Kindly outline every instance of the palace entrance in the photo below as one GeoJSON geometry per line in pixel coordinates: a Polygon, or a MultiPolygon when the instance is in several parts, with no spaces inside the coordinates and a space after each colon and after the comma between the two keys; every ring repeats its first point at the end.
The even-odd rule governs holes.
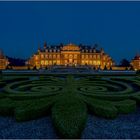
{"type": "Polygon", "coordinates": [[[76,66],[74,65],[80,64],[80,48],[79,47],[72,44],[70,44],[68,45],[63,47],[61,51],[61,61],[62,59],[61,64],[63,65],[72,66],[76,66]]]}

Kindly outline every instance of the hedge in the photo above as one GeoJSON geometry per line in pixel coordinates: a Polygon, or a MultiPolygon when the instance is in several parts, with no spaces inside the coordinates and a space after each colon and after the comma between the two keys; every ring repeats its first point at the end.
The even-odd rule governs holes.
{"type": "Polygon", "coordinates": [[[116,108],[118,109],[119,113],[124,114],[126,114],[136,111],[136,101],[132,100],[128,99],[130,100],[116,101],[118,102],[112,102],[114,106],[115,105],[116,108]]]}
{"type": "Polygon", "coordinates": [[[85,126],[87,118],[87,111],[86,104],[78,99],[74,98],[61,98],[61,99],[57,101],[54,105],[52,109],[52,116],[53,122],[55,127],[58,132],[58,133],[61,137],[62,138],[80,138],[80,136],[85,126]]]}
{"type": "Polygon", "coordinates": [[[0,99],[0,115],[5,116],[14,115],[14,109],[16,105],[16,102],[11,100],[12,99],[7,98],[3,98],[5,99],[0,99]]]}
{"type": "Polygon", "coordinates": [[[107,101],[103,101],[96,99],[90,99],[85,97],[85,99],[84,99],[88,106],[89,111],[100,117],[109,118],[107,119],[112,119],[117,117],[118,111],[116,107],[114,106],[113,105],[111,102],[107,101]]]}
{"type": "Polygon", "coordinates": [[[15,117],[17,121],[26,121],[39,118],[40,117],[45,116],[48,112],[53,103],[53,100],[50,100],[50,98],[45,98],[47,99],[42,99],[34,100],[24,101],[20,103],[22,104],[18,106],[15,110],[15,117]]]}

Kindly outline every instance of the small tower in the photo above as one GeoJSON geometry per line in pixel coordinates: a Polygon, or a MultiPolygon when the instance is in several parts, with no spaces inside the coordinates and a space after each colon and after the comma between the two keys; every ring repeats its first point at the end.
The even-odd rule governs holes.
{"type": "Polygon", "coordinates": [[[47,43],[45,42],[44,42],[44,49],[45,51],[47,47],[47,43]]]}
{"type": "Polygon", "coordinates": [[[41,52],[41,48],[39,43],[38,48],[38,53],[41,52]]]}
{"type": "Polygon", "coordinates": [[[2,50],[0,48],[0,59],[4,59],[4,55],[2,50]]]}
{"type": "Polygon", "coordinates": [[[104,52],[103,47],[102,49],[101,47],[100,51],[103,55],[104,52]]]}

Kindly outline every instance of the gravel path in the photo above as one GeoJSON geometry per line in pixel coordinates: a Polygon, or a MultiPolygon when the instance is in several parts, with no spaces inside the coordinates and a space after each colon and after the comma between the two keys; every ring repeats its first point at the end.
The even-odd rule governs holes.
{"type": "MultiPolygon", "coordinates": [[[[115,120],[108,120],[101,118],[96,117],[92,115],[89,115],[85,130],[83,131],[82,136],[83,139],[91,138],[102,139],[102,138],[107,139],[111,138],[111,139],[115,138],[130,139],[139,139],[140,137],[140,107],[136,112],[128,115],[122,115],[118,116],[115,120]]],[[[11,138],[12,139],[20,139],[20,138],[24,139],[28,138],[28,139],[32,138],[33,139],[47,139],[55,138],[53,139],[59,138],[56,134],[54,129],[52,125],[52,122],[51,117],[46,117],[39,119],[31,121],[19,123],[16,122],[13,118],[9,117],[0,117],[0,139],[7,139],[11,138]]]]}

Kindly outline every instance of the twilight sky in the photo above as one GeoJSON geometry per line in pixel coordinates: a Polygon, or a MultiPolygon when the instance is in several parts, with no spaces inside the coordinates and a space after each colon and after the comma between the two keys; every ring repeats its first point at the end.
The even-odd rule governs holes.
{"type": "Polygon", "coordinates": [[[140,1],[134,2],[120,2],[122,1],[114,2],[94,2],[96,1],[90,2],[53,2],[4,2],[0,1],[0,47],[4,52],[8,56],[24,58],[29,58],[33,53],[37,51],[38,46],[39,42],[42,47],[45,41],[50,45],[60,44],[61,42],[65,44],[70,43],[79,44],[81,43],[89,45],[94,45],[92,44],[97,43],[104,48],[105,52],[109,54],[117,63],[123,58],[127,58],[130,60],[139,52],[140,54],[140,1]]]}

